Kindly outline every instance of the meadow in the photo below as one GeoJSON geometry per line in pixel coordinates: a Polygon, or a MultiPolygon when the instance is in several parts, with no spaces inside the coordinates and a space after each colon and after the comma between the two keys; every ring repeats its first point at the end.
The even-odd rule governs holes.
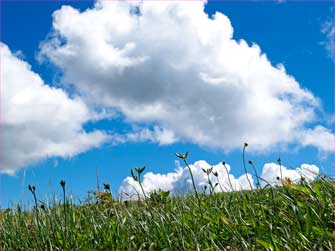
{"type": "MultiPolygon", "coordinates": [[[[105,184],[103,189],[91,192],[85,200],[75,204],[68,195],[65,181],[60,181],[61,200],[46,203],[36,198],[36,187],[29,185],[34,208],[26,211],[19,205],[15,208],[3,210],[0,215],[1,223],[0,229],[1,233],[0,250],[117,250],[203,250],[334,250],[334,179],[320,175],[312,182],[306,182],[303,178],[296,184],[287,179],[282,179],[282,186],[267,185],[249,190],[218,193],[213,192],[215,184],[208,183],[209,194],[198,191],[195,186],[192,194],[178,197],[169,195],[169,191],[158,190],[146,195],[143,190],[138,193],[143,199],[131,201],[119,201],[113,198],[109,184],[105,184]]],[[[136,168],[130,172],[141,187],[141,178],[144,168],[136,168]]],[[[187,156],[179,153],[178,157],[186,162],[187,156]]],[[[193,181],[191,169],[190,174],[193,181]]]]}

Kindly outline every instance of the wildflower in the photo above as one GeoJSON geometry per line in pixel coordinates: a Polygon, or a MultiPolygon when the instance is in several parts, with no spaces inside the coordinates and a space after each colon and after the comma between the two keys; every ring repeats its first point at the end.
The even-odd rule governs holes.
{"type": "Polygon", "coordinates": [[[292,183],[291,179],[286,177],[286,179],[285,177],[282,181],[283,185],[287,186],[291,186],[292,184],[292,183]]]}

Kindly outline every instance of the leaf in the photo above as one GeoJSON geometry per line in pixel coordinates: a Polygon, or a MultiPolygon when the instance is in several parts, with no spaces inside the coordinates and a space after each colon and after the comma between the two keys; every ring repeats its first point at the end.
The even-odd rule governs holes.
{"type": "Polygon", "coordinates": [[[312,218],[311,211],[310,207],[307,207],[306,210],[306,235],[309,236],[312,228],[312,218]]]}
{"type": "Polygon", "coordinates": [[[147,167],[143,166],[144,167],[140,169],[139,173],[142,173],[145,169],[147,167]]]}
{"type": "Polygon", "coordinates": [[[131,170],[131,172],[132,178],[136,181],[138,181],[137,175],[136,177],[132,168],[131,170]]]}
{"type": "Polygon", "coordinates": [[[176,155],[176,157],[183,159],[184,159],[184,155],[179,153],[174,154],[176,155]]]}
{"type": "Polygon", "coordinates": [[[321,183],[317,183],[314,187],[314,190],[319,200],[324,202],[324,200],[325,202],[324,197],[322,193],[322,185],[321,183]]]}
{"type": "Polygon", "coordinates": [[[131,174],[134,179],[135,177],[135,175],[133,169],[131,169],[131,174]]]}
{"type": "Polygon", "coordinates": [[[272,244],[271,243],[264,240],[258,239],[257,237],[256,242],[260,244],[267,250],[274,250],[274,248],[272,244]]]}
{"type": "Polygon", "coordinates": [[[296,191],[303,193],[307,195],[310,195],[311,193],[311,191],[306,187],[299,185],[293,185],[291,188],[296,191]]]}
{"type": "Polygon", "coordinates": [[[61,233],[57,231],[56,234],[58,242],[62,245],[63,245],[63,241],[62,234],[61,233]]]}
{"type": "Polygon", "coordinates": [[[176,157],[180,158],[181,159],[186,160],[188,156],[188,152],[187,151],[184,155],[180,153],[176,153],[176,157]]]}

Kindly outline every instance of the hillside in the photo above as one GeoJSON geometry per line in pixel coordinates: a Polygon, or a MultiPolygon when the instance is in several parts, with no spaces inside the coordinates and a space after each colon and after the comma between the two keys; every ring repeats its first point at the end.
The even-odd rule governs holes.
{"type": "MultiPolygon", "coordinates": [[[[181,197],[170,197],[168,192],[158,191],[146,196],[146,200],[139,201],[119,202],[112,200],[108,184],[103,192],[96,192],[79,205],[74,205],[67,197],[65,205],[55,202],[48,205],[38,202],[38,210],[24,211],[19,207],[15,209],[3,211],[1,215],[1,250],[32,250],[53,249],[108,250],[114,249],[127,250],[143,249],[148,250],[176,249],[207,250],[223,249],[254,250],[334,250],[334,180],[319,176],[313,183],[308,183],[302,180],[300,184],[295,185],[288,182],[283,183],[282,187],[269,187],[229,193],[198,194],[181,197]]],[[[65,182],[61,182],[61,188],[65,189],[65,182]]],[[[33,195],[36,187],[30,187],[33,195]]]]}

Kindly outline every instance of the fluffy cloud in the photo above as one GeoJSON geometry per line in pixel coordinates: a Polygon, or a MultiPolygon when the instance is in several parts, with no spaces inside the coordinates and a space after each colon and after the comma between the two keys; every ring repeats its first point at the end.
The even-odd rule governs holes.
{"type": "MultiPolygon", "coordinates": [[[[273,185],[279,185],[282,183],[281,182],[277,177],[281,178],[282,176],[283,179],[288,178],[293,182],[295,183],[300,181],[302,177],[306,179],[305,180],[309,182],[315,179],[316,177],[319,173],[319,168],[315,165],[306,164],[302,164],[301,166],[294,169],[288,169],[284,166],[281,166],[281,168],[278,164],[272,163],[268,163],[264,165],[261,177],[265,180],[270,184],[273,185]]],[[[262,185],[266,185],[266,182],[262,181],[261,182],[262,185]]]]}
{"type": "Polygon", "coordinates": [[[318,99],[309,91],[301,87],[293,77],[287,74],[283,66],[273,66],[257,44],[250,45],[244,40],[237,41],[233,39],[233,28],[228,17],[221,13],[208,17],[204,10],[203,1],[189,2],[165,1],[159,4],[152,2],[98,1],[92,9],[81,12],[69,6],[65,6],[53,13],[53,34],[42,43],[40,55],[42,59],[49,60],[62,69],[64,82],[74,84],[82,95],[89,101],[102,106],[116,109],[125,115],[126,122],[153,123],[169,133],[161,142],[173,142],[177,139],[189,141],[198,144],[230,150],[240,147],[241,143],[246,141],[250,143],[250,150],[261,151],[288,144],[311,145],[326,151],[333,149],[332,132],[324,134],[326,145],[320,147],[320,143],[301,137],[316,129],[308,129],[307,124],[317,120],[316,112],[320,107],[318,99]]]}
{"type": "Polygon", "coordinates": [[[103,143],[108,137],[103,132],[97,131],[87,133],[82,129],[82,125],[90,119],[91,115],[85,104],[78,98],[70,99],[64,91],[45,85],[39,75],[31,71],[30,65],[23,61],[10,51],[6,45],[0,43],[1,49],[1,69],[2,73],[1,88],[1,142],[0,171],[11,174],[21,167],[27,166],[45,158],[54,156],[69,157],[87,150],[92,147],[96,147],[103,143]]]}
{"type": "MultiPolygon", "coordinates": [[[[198,191],[204,191],[205,186],[209,187],[207,174],[203,171],[213,167],[213,171],[209,176],[213,185],[218,184],[215,188],[215,192],[224,192],[250,189],[249,179],[253,188],[255,188],[254,180],[251,174],[243,175],[237,178],[235,178],[230,172],[231,168],[227,163],[226,165],[227,171],[222,164],[222,163],[212,166],[202,159],[190,165],[198,191]],[[217,172],[217,177],[213,175],[213,172],[217,172]]],[[[142,183],[145,193],[149,193],[155,190],[161,189],[166,191],[170,190],[172,195],[182,195],[193,192],[193,188],[191,179],[188,168],[178,166],[178,168],[173,172],[165,174],[155,174],[151,172],[148,172],[144,174],[142,183]]],[[[302,176],[309,182],[315,179],[315,178],[319,173],[319,169],[316,165],[302,164],[301,166],[294,169],[288,169],[282,165],[282,177],[291,179],[294,182],[299,182],[302,176]]],[[[131,177],[126,177],[119,188],[119,195],[121,199],[136,199],[143,194],[142,193],[139,184],[131,177]]],[[[280,166],[274,163],[268,163],[263,166],[261,178],[267,181],[267,183],[261,180],[261,185],[264,186],[268,183],[272,185],[282,185],[277,179],[277,177],[281,177],[280,170],[280,166]]],[[[208,194],[209,189],[205,190],[208,194]]]]}
{"type": "MultiPolygon", "coordinates": [[[[203,171],[213,167],[213,171],[209,176],[213,186],[217,183],[219,184],[215,188],[216,192],[228,191],[246,189],[250,189],[249,179],[253,188],[253,178],[249,173],[247,178],[245,174],[238,178],[235,178],[230,172],[230,166],[226,163],[226,168],[220,163],[216,165],[212,166],[202,159],[190,165],[196,186],[199,192],[203,192],[206,185],[207,187],[206,193],[209,193],[208,179],[207,174],[203,171]],[[215,172],[217,173],[217,177],[212,174],[215,172]]],[[[169,190],[174,195],[182,195],[193,192],[193,187],[191,178],[187,167],[182,168],[178,163],[178,168],[173,172],[165,174],[155,174],[151,172],[145,173],[143,177],[143,188],[146,193],[149,193],[155,190],[161,189],[166,191],[169,190]]],[[[138,183],[131,177],[126,177],[119,189],[119,195],[124,199],[132,198],[133,199],[138,197],[142,193],[138,183]]]]}

